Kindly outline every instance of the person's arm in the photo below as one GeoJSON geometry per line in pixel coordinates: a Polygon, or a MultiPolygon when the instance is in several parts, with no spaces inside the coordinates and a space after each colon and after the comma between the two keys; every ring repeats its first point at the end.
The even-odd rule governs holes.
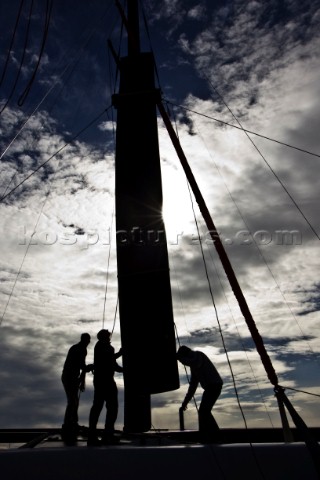
{"type": "Polygon", "coordinates": [[[123,367],[117,364],[117,362],[115,362],[115,371],[120,373],[123,372],[123,367]]]}
{"type": "Polygon", "coordinates": [[[79,379],[79,390],[82,392],[86,391],[85,390],[85,382],[86,372],[84,368],[81,372],[79,379]]]}
{"type": "Polygon", "coordinates": [[[183,410],[186,410],[189,402],[191,400],[195,393],[199,382],[195,375],[191,375],[191,378],[188,390],[184,400],[181,406],[183,410]]]}
{"type": "Polygon", "coordinates": [[[121,355],[122,357],[122,348],[120,348],[120,350],[116,353],[114,355],[115,360],[116,359],[120,357],[121,355]]]}
{"type": "Polygon", "coordinates": [[[114,362],[114,369],[115,371],[120,373],[123,372],[123,367],[119,365],[115,360],[114,362]]]}
{"type": "Polygon", "coordinates": [[[86,361],[87,351],[85,350],[80,353],[81,355],[80,361],[80,365],[81,375],[84,374],[86,373],[84,372],[90,372],[88,371],[92,370],[92,365],[86,365],[86,361]]]}

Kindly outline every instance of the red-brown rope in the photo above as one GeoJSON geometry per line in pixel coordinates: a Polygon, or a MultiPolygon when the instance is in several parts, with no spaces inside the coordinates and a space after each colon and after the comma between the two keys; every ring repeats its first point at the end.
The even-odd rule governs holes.
{"type": "Polygon", "coordinates": [[[278,379],[270,358],[266,350],[261,336],[257,328],[233,269],[215,226],[194,176],[189,165],[178,138],[173,128],[168,115],[161,101],[158,101],[157,105],[174,147],[176,151],[193,192],[214,244],[221,261],[226,274],[248,327],[269,379],[274,386],[278,386],[278,379]]]}

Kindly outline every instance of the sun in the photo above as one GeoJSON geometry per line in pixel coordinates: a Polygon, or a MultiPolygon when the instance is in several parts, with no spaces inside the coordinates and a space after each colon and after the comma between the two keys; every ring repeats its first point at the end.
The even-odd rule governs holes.
{"type": "Polygon", "coordinates": [[[179,235],[185,234],[190,231],[191,226],[194,222],[190,195],[185,177],[175,169],[166,164],[162,171],[163,203],[163,207],[162,214],[166,230],[167,238],[173,240],[177,239],[179,235]]]}

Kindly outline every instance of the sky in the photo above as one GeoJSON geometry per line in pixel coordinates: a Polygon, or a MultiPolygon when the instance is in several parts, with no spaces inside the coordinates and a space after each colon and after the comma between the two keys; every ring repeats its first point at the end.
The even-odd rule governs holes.
{"type": "MultiPolygon", "coordinates": [[[[141,39],[143,51],[153,50],[157,66],[158,82],[182,146],[222,240],[279,379],[291,401],[308,426],[319,426],[320,283],[319,273],[319,205],[320,105],[320,1],[302,0],[243,1],[145,0],[143,4],[148,30],[141,14],[141,39]],[[278,142],[243,132],[240,127],[278,142]]],[[[126,56],[126,39],[114,1],[102,0],[35,1],[30,15],[31,1],[3,0],[0,6],[0,143],[1,239],[0,260],[1,368],[0,428],[58,427],[62,424],[66,401],[60,378],[67,351],[86,330],[92,337],[86,360],[91,364],[97,332],[103,327],[113,331],[112,343],[116,350],[121,347],[117,300],[116,250],[115,245],[114,140],[116,113],[111,107],[111,96],[117,89],[118,76],[107,43],[110,38],[116,51],[126,56]],[[20,5],[21,13],[13,36],[20,5]]],[[[178,335],[177,342],[207,353],[224,379],[224,389],[213,411],[221,428],[245,426],[236,398],[236,391],[249,427],[280,427],[280,419],[276,399],[204,223],[160,116],[158,120],[164,202],[163,211],[167,232],[174,317],[178,335]]],[[[179,364],[181,389],[152,396],[152,423],[154,428],[179,428],[178,410],[187,390],[187,375],[179,364]]],[[[93,397],[92,375],[88,374],[86,391],[80,396],[79,423],[86,426],[93,397]]],[[[116,373],[120,407],[116,428],[123,427],[123,377],[116,373]]],[[[185,428],[197,428],[196,407],[191,403],[185,414],[185,428]]],[[[198,405],[202,395],[200,387],[195,397],[198,405]]],[[[100,427],[104,422],[104,411],[100,417],[100,427]]]]}

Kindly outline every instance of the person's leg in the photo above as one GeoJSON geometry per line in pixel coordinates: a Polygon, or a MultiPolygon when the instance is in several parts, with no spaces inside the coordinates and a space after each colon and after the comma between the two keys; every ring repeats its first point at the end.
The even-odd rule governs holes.
{"type": "Polygon", "coordinates": [[[73,380],[67,380],[63,379],[62,381],[65,391],[67,399],[67,405],[65,413],[64,422],[64,426],[73,426],[77,425],[78,421],[79,394],[79,390],[77,381],[73,380]]]}
{"type": "Polygon", "coordinates": [[[93,444],[97,442],[97,440],[96,429],[100,414],[103,407],[104,401],[104,392],[99,389],[95,388],[94,395],[93,405],[92,405],[89,416],[89,425],[88,444],[93,444]]]}
{"type": "Polygon", "coordinates": [[[103,440],[107,441],[111,440],[114,434],[114,426],[117,418],[118,412],[118,390],[115,382],[111,382],[108,386],[106,397],[106,410],[107,408],[106,416],[104,436],[103,440]]]}
{"type": "Polygon", "coordinates": [[[219,396],[221,392],[221,386],[217,385],[209,388],[204,391],[199,409],[199,427],[200,437],[202,441],[220,441],[220,430],[218,425],[211,412],[211,411],[219,396]]]}
{"type": "Polygon", "coordinates": [[[61,434],[63,440],[66,444],[71,445],[75,444],[77,440],[78,426],[78,416],[79,396],[79,392],[78,385],[77,381],[64,378],[62,378],[62,382],[64,387],[67,399],[67,404],[65,412],[64,421],[61,434]]]}

